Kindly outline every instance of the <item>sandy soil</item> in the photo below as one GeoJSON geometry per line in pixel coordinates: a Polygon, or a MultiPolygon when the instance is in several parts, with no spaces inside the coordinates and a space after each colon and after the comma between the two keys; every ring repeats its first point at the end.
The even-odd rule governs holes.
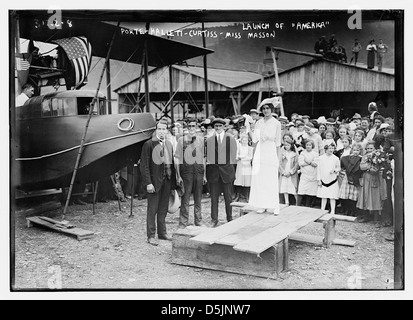
{"type": "MultiPolygon", "coordinates": [[[[38,227],[27,228],[25,215],[15,215],[15,248],[11,250],[15,256],[14,278],[12,282],[14,290],[45,290],[57,288],[76,290],[86,289],[169,290],[191,289],[202,290],[254,290],[331,289],[393,289],[393,242],[386,241],[384,237],[392,228],[376,228],[374,223],[351,223],[338,221],[336,228],[337,237],[356,241],[356,247],[333,246],[329,249],[291,241],[289,247],[290,269],[283,272],[277,280],[183,266],[170,263],[172,243],[168,241],[160,241],[158,248],[146,243],[146,200],[134,200],[133,208],[134,217],[129,217],[130,209],[130,201],[122,202],[122,211],[119,213],[117,200],[106,203],[97,203],[95,215],[92,211],[92,204],[70,206],[65,219],[78,227],[95,232],[95,236],[90,239],[79,241],[74,237],[38,227]]],[[[176,230],[178,223],[178,213],[167,215],[167,227],[170,235],[176,230]]],[[[323,229],[320,223],[313,223],[302,229],[303,232],[322,235],[323,229]]],[[[208,199],[203,199],[203,217],[205,222],[209,223],[210,205],[208,199]]],[[[62,218],[62,208],[46,214],[60,221],[62,218]]],[[[224,205],[220,202],[220,223],[224,223],[224,205]]],[[[234,209],[234,218],[239,217],[238,209],[234,209]]]]}

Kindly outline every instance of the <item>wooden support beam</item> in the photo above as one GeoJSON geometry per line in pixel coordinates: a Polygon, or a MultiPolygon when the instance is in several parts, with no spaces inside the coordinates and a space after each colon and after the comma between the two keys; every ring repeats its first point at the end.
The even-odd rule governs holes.
{"type": "Polygon", "coordinates": [[[240,115],[241,113],[241,107],[242,93],[240,92],[238,92],[237,97],[237,113],[235,114],[240,115]]]}
{"type": "Polygon", "coordinates": [[[246,96],[248,97],[245,97],[243,101],[241,103],[241,107],[246,103],[251,96],[252,96],[253,92],[251,92],[246,96]]]}
{"type": "Polygon", "coordinates": [[[238,115],[237,110],[238,110],[237,103],[234,97],[233,92],[232,94],[231,92],[230,97],[232,101],[234,112],[235,115],[238,115]]]}
{"type": "Polygon", "coordinates": [[[30,208],[18,210],[16,213],[18,215],[32,215],[54,210],[61,208],[61,202],[57,201],[47,201],[49,202],[42,203],[34,206],[30,208]]]}
{"type": "Polygon", "coordinates": [[[106,75],[107,93],[107,110],[108,114],[112,114],[112,107],[111,88],[111,78],[110,63],[110,59],[108,59],[105,61],[106,65],[106,75]]]}
{"type": "Polygon", "coordinates": [[[325,230],[325,234],[323,242],[327,248],[330,248],[333,243],[333,239],[334,240],[336,235],[335,232],[335,219],[334,221],[333,219],[326,222],[325,222],[323,226],[325,230]]]}
{"type": "Polygon", "coordinates": [[[161,111],[162,111],[162,109],[157,103],[153,102],[152,103],[153,105],[161,111]]]}

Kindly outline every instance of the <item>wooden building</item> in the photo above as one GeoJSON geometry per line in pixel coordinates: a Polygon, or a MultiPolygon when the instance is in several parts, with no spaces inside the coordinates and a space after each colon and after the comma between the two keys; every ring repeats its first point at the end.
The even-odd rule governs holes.
{"type": "MultiPolygon", "coordinates": [[[[317,117],[321,115],[327,115],[333,110],[342,109],[351,116],[356,112],[363,114],[367,114],[367,106],[369,102],[374,101],[378,103],[381,113],[387,116],[393,116],[395,108],[394,95],[395,85],[394,70],[388,68],[381,72],[370,70],[362,65],[356,66],[323,59],[313,59],[303,64],[279,73],[279,79],[284,92],[283,101],[285,112],[287,116],[294,112],[301,114],[307,114],[317,117]]],[[[273,76],[266,76],[263,81],[254,81],[237,88],[243,92],[257,92],[261,89],[268,92],[271,88],[275,88],[275,80],[273,76]]]]}
{"type": "MultiPolygon", "coordinates": [[[[204,71],[203,67],[180,65],[174,65],[170,68],[166,67],[154,69],[150,72],[148,78],[151,104],[150,112],[157,113],[159,118],[164,113],[170,114],[170,110],[168,102],[173,96],[174,113],[178,119],[189,113],[195,113],[200,116],[205,116],[205,86],[204,71]],[[170,86],[172,78],[172,89],[170,86]]],[[[224,116],[230,114],[240,114],[240,106],[244,105],[253,94],[248,93],[242,97],[242,91],[233,89],[248,83],[250,83],[261,78],[260,74],[244,71],[238,71],[212,68],[208,68],[208,81],[209,109],[211,114],[224,116]]],[[[119,112],[128,112],[138,105],[138,95],[142,99],[145,88],[144,81],[137,78],[114,90],[118,94],[119,112]]],[[[141,110],[144,101],[140,101],[139,106],[141,110]]]]}
{"type": "MultiPolygon", "coordinates": [[[[386,69],[382,72],[367,69],[363,64],[356,66],[323,59],[312,59],[303,64],[290,69],[279,72],[279,80],[284,92],[283,99],[284,111],[287,116],[294,112],[301,114],[307,114],[314,118],[324,115],[328,117],[333,110],[340,109],[350,117],[355,113],[366,114],[368,102],[375,101],[378,105],[383,116],[394,116],[395,105],[394,92],[395,82],[393,69],[386,69]]],[[[208,90],[210,106],[208,113],[223,117],[234,114],[242,114],[258,106],[258,100],[273,96],[275,89],[275,80],[274,73],[262,76],[253,72],[208,68],[208,90]]],[[[205,88],[204,71],[202,67],[178,65],[173,65],[170,72],[167,67],[152,70],[149,74],[149,87],[151,103],[151,112],[157,113],[159,118],[163,112],[170,113],[169,107],[165,108],[172,94],[175,116],[180,119],[189,112],[195,112],[199,116],[205,116],[205,88]],[[172,79],[172,92],[170,85],[170,79],[172,79]]],[[[145,90],[143,81],[137,78],[115,90],[119,97],[119,112],[129,112],[137,103],[139,91],[141,99],[145,90]]]]}

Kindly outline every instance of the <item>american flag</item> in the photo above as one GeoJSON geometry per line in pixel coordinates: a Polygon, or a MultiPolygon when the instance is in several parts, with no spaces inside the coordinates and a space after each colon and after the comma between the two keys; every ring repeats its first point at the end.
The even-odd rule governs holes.
{"type": "Polygon", "coordinates": [[[85,37],[70,37],[72,38],[67,38],[55,40],[54,42],[61,46],[66,53],[75,71],[75,87],[81,84],[86,80],[89,70],[91,62],[91,53],[92,49],[90,44],[85,37]]]}
{"type": "Polygon", "coordinates": [[[18,71],[24,71],[29,69],[30,67],[30,62],[23,57],[16,57],[16,67],[18,71]]]}

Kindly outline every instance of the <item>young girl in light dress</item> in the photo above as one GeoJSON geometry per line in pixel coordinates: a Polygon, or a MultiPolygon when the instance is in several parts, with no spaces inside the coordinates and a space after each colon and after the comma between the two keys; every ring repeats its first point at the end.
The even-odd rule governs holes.
{"type": "Polygon", "coordinates": [[[326,206],[328,198],[330,201],[331,214],[335,214],[336,200],[338,199],[339,187],[337,177],[340,170],[340,160],[332,153],[335,151],[336,145],[333,141],[331,144],[325,146],[325,154],[321,155],[318,159],[317,174],[318,188],[317,193],[317,197],[321,199],[321,209],[324,210],[326,206]]]}
{"type": "Polygon", "coordinates": [[[318,186],[317,179],[317,163],[319,155],[314,149],[314,142],[311,140],[305,140],[305,150],[300,154],[298,158],[298,162],[300,169],[301,174],[299,182],[297,201],[297,205],[300,206],[304,195],[306,198],[306,206],[310,207],[311,206],[315,196],[317,195],[318,186]]]}
{"type": "Polygon", "coordinates": [[[249,196],[249,192],[251,184],[251,174],[252,166],[251,162],[253,157],[253,148],[248,145],[248,135],[243,133],[240,137],[239,145],[238,145],[236,158],[237,160],[236,176],[234,184],[238,190],[241,199],[248,201],[249,196]]]}
{"type": "Polygon", "coordinates": [[[281,153],[279,171],[280,175],[279,182],[279,193],[284,195],[284,200],[286,205],[289,205],[289,194],[294,195],[297,204],[298,171],[298,155],[295,150],[294,141],[288,138],[284,139],[284,145],[281,149],[281,153]]]}
{"type": "Polygon", "coordinates": [[[363,173],[360,168],[360,164],[362,157],[360,154],[362,150],[362,146],[358,143],[354,143],[351,148],[351,154],[341,157],[340,162],[341,168],[342,180],[339,191],[339,198],[342,204],[344,210],[344,214],[356,216],[356,201],[357,203],[360,187],[360,179],[363,173]]]}
{"type": "Polygon", "coordinates": [[[343,143],[343,139],[348,136],[348,132],[347,127],[346,125],[340,125],[338,132],[339,137],[338,138],[336,142],[337,147],[336,148],[336,152],[337,152],[344,148],[343,143]]]}
{"type": "Polygon", "coordinates": [[[327,129],[324,134],[325,138],[323,140],[323,146],[324,150],[326,150],[326,146],[328,146],[332,143],[336,144],[335,141],[335,135],[336,137],[334,130],[330,129],[327,129]]]}
{"type": "Polygon", "coordinates": [[[361,151],[360,155],[363,156],[365,153],[365,149],[367,142],[367,141],[365,138],[365,132],[361,129],[356,129],[354,133],[354,136],[353,143],[359,143],[361,146],[361,151]]]}

